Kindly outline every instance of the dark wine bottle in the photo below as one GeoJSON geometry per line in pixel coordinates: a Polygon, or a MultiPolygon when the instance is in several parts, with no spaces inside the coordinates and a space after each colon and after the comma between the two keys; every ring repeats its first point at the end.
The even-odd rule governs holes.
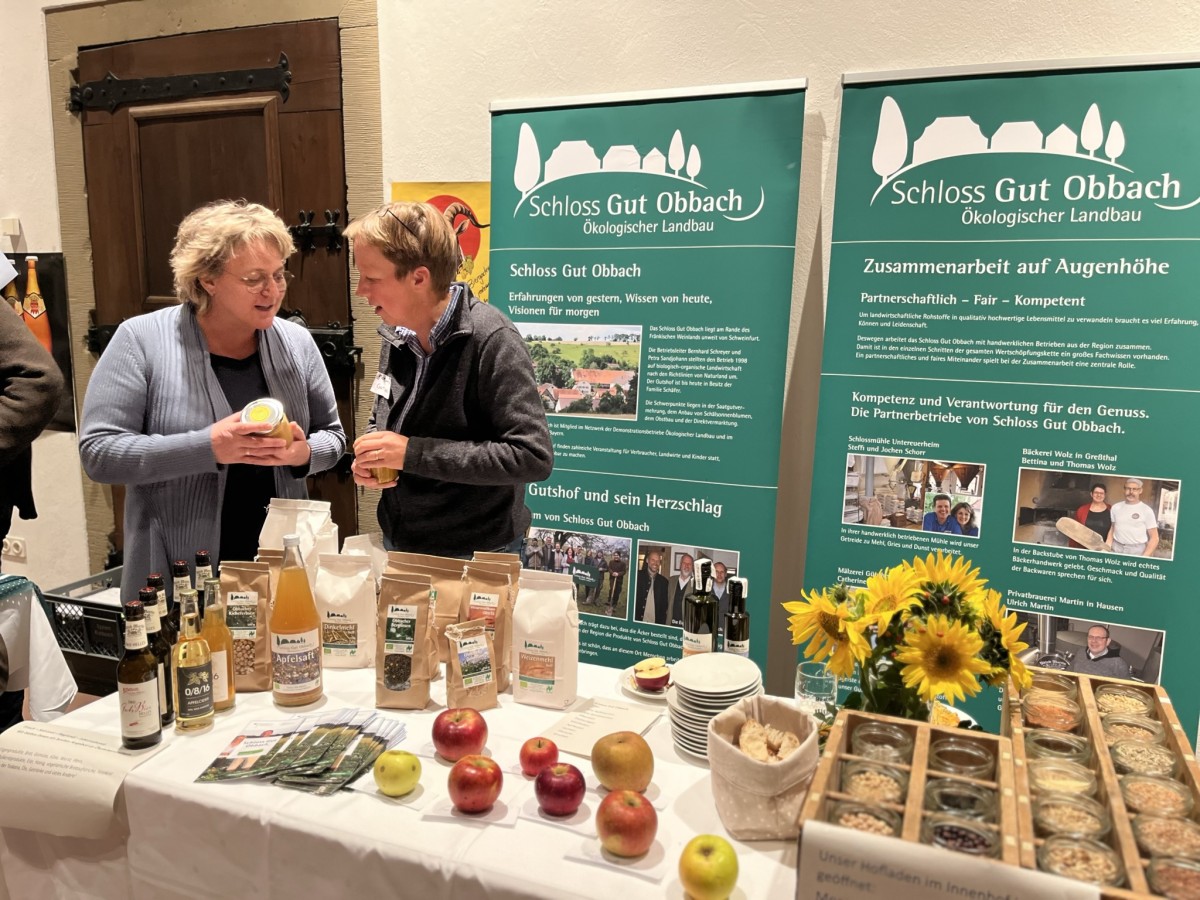
{"type": "Polygon", "coordinates": [[[159,706],[163,727],[169,726],[175,719],[173,684],[170,666],[171,646],[162,629],[157,604],[157,593],[153,587],[144,587],[139,592],[139,599],[143,606],[146,626],[147,641],[158,662],[159,706]]]}
{"type": "Polygon", "coordinates": [[[724,629],[724,651],[738,655],[748,657],[750,650],[750,617],[745,608],[745,598],[748,591],[747,578],[729,578],[730,610],[725,614],[724,629]]]}
{"type": "Polygon", "coordinates": [[[145,610],[141,601],[135,600],[125,605],[125,646],[123,655],[117,665],[117,675],[122,743],[126,749],[143,749],[159,744],[162,736],[162,724],[159,709],[159,696],[157,658],[148,645],[145,624],[145,610]]]}
{"type": "Polygon", "coordinates": [[[717,647],[718,617],[719,603],[711,594],[711,585],[712,561],[706,558],[696,559],[694,566],[695,582],[693,594],[685,599],[683,613],[682,653],[684,657],[699,653],[716,651],[717,647]]]}

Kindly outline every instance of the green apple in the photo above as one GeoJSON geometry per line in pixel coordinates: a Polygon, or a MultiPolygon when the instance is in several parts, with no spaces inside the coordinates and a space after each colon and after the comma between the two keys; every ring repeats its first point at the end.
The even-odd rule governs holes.
{"type": "Polygon", "coordinates": [[[390,797],[399,797],[410,793],[419,783],[422,769],[419,759],[410,752],[394,749],[383,752],[376,760],[373,767],[374,778],[380,792],[390,797]]]}
{"type": "Polygon", "coordinates": [[[693,838],[685,847],[680,857],[678,869],[680,880],[687,894],[694,900],[724,900],[730,896],[736,884],[739,870],[736,852],[729,842],[720,836],[705,834],[693,838]]]}

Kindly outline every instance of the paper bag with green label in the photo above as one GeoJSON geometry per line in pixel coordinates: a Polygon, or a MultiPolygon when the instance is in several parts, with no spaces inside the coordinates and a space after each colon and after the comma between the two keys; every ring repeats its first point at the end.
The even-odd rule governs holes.
{"type": "Polygon", "coordinates": [[[393,575],[385,573],[382,579],[377,608],[376,653],[376,707],[395,709],[423,709],[429,704],[432,670],[437,667],[436,657],[427,636],[429,629],[429,604],[431,587],[429,578],[415,575],[393,575]]]}
{"type": "Polygon", "coordinates": [[[513,592],[507,564],[472,561],[465,565],[463,575],[462,605],[459,613],[460,624],[478,619],[484,621],[489,635],[492,639],[496,662],[496,685],[498,693],[507,691],[510,684],[510,671],[509,658],[511,651],[513,592]]]}
{"type": "Polygon", "coordinates": [[[272,686],[272,668],[268,625],[271,601],[269,568],[266,562],[222,561],[220,569],[220,590],[226,606],[225,619],[233,640],[234,670],[236,692],[250,692],[270,690],[272,686]]]}
{"type": "Polygon", "coordinates": [[[446,662],[448,657],[448,649],[444,636],[445,627],[458,621],[464,560],[430,555],[392,551],[388,553],[388,572],[411,572],[430,575],[434,593],[433,631],[439,661],[446,662]]]}
{"type": "Polygon", "coordinates": [[[469,707],[480,711],[498,707],[496,675],[496,662],[491,638],[482,620],[448,626],[445,633],[450,652],[447,670],[447,704],[450,708],[469,707]]]}

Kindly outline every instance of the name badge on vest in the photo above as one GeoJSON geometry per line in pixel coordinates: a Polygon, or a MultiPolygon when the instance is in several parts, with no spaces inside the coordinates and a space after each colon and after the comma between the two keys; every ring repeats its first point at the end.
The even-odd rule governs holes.
{"type": "Polygon", "coordinates": [[[386,400],[390,397],[391,389],[391,381],[388,375],[382,372],[377,372],[373,380],[370,390],[372,393],[386,400]]]}

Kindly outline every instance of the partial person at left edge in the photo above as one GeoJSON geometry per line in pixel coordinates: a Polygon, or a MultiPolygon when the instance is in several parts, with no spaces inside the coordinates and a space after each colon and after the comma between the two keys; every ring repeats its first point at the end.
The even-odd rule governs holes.
{"type": "MultiPolygon", "coordinates": [[[[63,376],[53,359],[19,317],[13,314],[6,304],[0,303],[0,541],[8,535],[14,510],[24,519],[36,518],[32,489],[32,443],[54,416],[64,388],[63,376]]],[[[6,691],[9,677],[8,655],[0,634],[0,733],[21,720],[24,691],[6,691]]]]}
{"type": "Polygon", "coordinates": [[[170,259],[179,304],[122,322],[95,368],[84,401],[80,448],[84,470],[94,481],[125,484],[123,603],[135,599],[148,574],[168,572],[171,560],[189,558],[199,549],[217,550],[215,561],[253,558],[270,498],[307,498],[305,477],[331,468],[346,449],[346,437],[337,412],[333,389],[317,346],[305,328],[276,317],[291,277],[284,267],[295,248],[284,221],[263,206],[242,200],[213,202],[190,213],[181,221],[170,259]],[[240,412],[248,402],[267,396],[280,401],[291,423],[293,442],[262,436],[265,426],[240,422],[240,412]]]}

